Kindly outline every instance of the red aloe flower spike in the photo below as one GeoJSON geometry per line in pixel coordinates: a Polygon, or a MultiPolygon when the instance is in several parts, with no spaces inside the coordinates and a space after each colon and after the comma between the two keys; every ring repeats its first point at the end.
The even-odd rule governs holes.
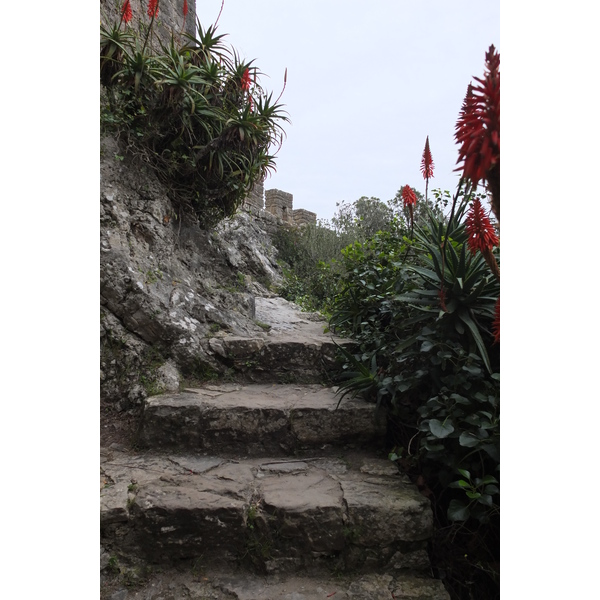
{"type": "Polygon", "coordinates": [[[479,250],[483,255],[493,274],[500,280],[500,271],[495,257],[492,252],[492,248],[499,245],[499,240],[493,227],[482,207],[479,199],[475,199],[467,215],[465,222],[468,237],[467,244],[474,255],[479,250]]]}
{"type": "Polygon", "coordinates": [[[429,144],[429,140],[427,136],[421,164],[421,169],[424,179],[427,179],[434,176],[433,173],[434,165],[431,154],[429,144]]]}
{"type": "Polygon", "coordinates": [[[188,12],[188,4],[187,0],[184,0],[183,7],[183,17],[182,32],[185,28],[186,19],[188,12]]]}
{"type": "Polygon", "coordinates": [[[429,146],[429,140],[427,135],[423,156],[422,158],[421,169],[422,173],[426,181],[426,193],[425,198],[427,202],[428,195],[428,181],[430,177],[433,177],[433,171],[434,165],[431,154],[429,146]]]}
{"type": "Polygon", "coordinates": [[[492,326],[492,332],[494,336],[494,343],[499,343],[500,339],[500,299],[499,297],[495,305],[494,314],[494,320],[492,326]]]}
{"type": "Polygon", "coordinates": [[[417,201],[416,195],[412,189],[409,185],[405,185],[402,189],[402,195],[404,207],[412,205],[416,205],[417,201]]]}
{"type": "Polygon", "coordinates": [[[402,195],[404,207],[408,207],[410,217],[411,227],[411,238],[414,224],[414,216],[413,207],[416,206],[417,200],[416,196],[414,192],[407,183],[402,189],[402,195]]]}
{"type": "Polygon", "coordinates": [[[159,5],[159,0],[149,0],[148,5],[147,13],[150,18],[156,17],[158,16],[159,8],[158,3],[159,5]]]}
{"type": "Polygon", "coordinates": [[[467,244],[474,255],[478,250],[483,251],[499,245],[499,240],[495,232],[494,228],[482,207],[479,199],[476,198],[470,208],[466,218],[466,230],[468,235],[467,244]]]}
{"type": "Polygon", "coordinates": [[[130,0],[125,0],[122,7],[121,12],[121,19],[127,24],[132,18],[132,11],[130,3],[130,0]]]}
{"type": "Polygon", "coordinates": [[[470,179],[475,189],[479,181],[486,180],[492,199],[492,209],[499,223],[500,191],[500,75],[499,71],[500,57],[492,44],[486,54],[486,70],[483,79],[474,78],[477,84],[469,87],[455,129],[455,138],[460,147],[457,164],[463,163],[457,170],[462,172],[462,177],[470,179]]]}
{"type": "Polygon", "coordinates": [[[242,76],[241,81],[241,87],[243,91],[249,91],[250,87],[251,80],[250,77],[249,68],[246,68],[242,76]]]}

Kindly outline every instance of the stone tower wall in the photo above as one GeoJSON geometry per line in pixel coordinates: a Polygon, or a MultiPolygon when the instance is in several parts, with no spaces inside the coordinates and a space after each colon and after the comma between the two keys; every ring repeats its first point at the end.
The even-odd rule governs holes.
{"type": "Polygon", "coordinates": [[[267,211],[286,222],[293,223],[293,195],[283,191],[275,189],[265,191],[265,207],[267,211]]]}
{"type": "Polygon", "coordinates": [[[317,214],[313,212],[309,211],[305,209],[294,209],[293,212],[293,219],[296,225],[301,226],[301,225],[316,224],[317,218],[317,214]]]}
{"type": "Polygon", "coordinates": [[[264,209],[264,183],[256,183],[250,193],[246,198],[244,202],[254,208],[264,209]]]}
{"type": "Polygon", "coordinates": [[[303,209],[293,209],[293,195],[289,193],[276,189],[264,190],[264,183],[257,183],[245,199],[243,204],[247,208],[265,210],[269,215],[290,225],[299,226],[310,224],[316,224],[317,218],[316,213],[303,209]]]}
{"type": "MultiPolygon", "coordinates": [[[[158,13],[153,26],[154,33],[161,38],[163,42],[169,43],[172,31],[175,36],[176,41],[181,34],[184,23],[183,12],[184,0],[159,0],[158,13]]],[[[118,24],[121,19],[121,10],[125,0],[100,0],[100,10],[101,24],[109,30],[113,23],[118,24]]],[[[148,0],[130,0],[133,18],[127,27],[133,27],[137,30],[150,24],[150,19],[147,14],[148,0]]],[[[195,0],[188,0],[188,13],[185,19],[185,32],[195,35],[196,15],[196,5],[195,0]]],[[[124,23],[120,27],[124,29],[124,23]]]]}

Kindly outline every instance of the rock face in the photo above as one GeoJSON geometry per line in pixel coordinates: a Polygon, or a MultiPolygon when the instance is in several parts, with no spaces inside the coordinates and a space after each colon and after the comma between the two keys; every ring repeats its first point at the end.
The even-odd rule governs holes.
{"type": "Polygon", "coordinates": [[[101,397],[123,409],[138,404],[150,394],[178,389],[181,379],[202,379],[227,372],[231,367],[230,361],[219,352],[219,343],[209,341],[215,336],[262,337],[266,331],[256,323],[256,296],[273,296],[268,288],[282,278],[268,231],[278,226],[273,217],[262,219],[260,215],[243,212],[223,222],[212,232],[202,230],[194,223],[180,218],[168,197],[168,192],[144,165],[130,164],[114,139],[104,138],[101,143],[101,397]]]}

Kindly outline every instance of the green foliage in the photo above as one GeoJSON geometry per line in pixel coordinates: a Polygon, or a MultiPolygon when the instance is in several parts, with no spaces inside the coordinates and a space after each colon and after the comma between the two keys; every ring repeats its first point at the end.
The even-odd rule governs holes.
{"type": "Polygon", "coordinates": [[[398,225],[395,221],[403,221],[403,215],[392,205],[373,197],[368,198],[363,196],[350,205],[344,202],[338,203],[338,209],[330,222],[333,228],[345,242],[344,246],[357,241],[363,241],[370,238],[380,231],[389,231],[398,225]]]}
{"type": "Polygon", "coordinates": [[[273,242],[278,251],[278,259],[284,268],[284,281],[277,291],[282,297],[297,303],[306,310],[327,312],[337,288],[337,282],[339,271],[336,259],[340,254],[343,242],[338,235],[321,222],[315,225],[310,224],[297,229],[281,228],[273,237],[273,242]]]}
{"type": "Polygon", "coordinates": [[[125,141],[130,152],[141,157],[151,165],[161,180],[168,185],[172,199],[190,214],[194,213],[203,225],[211,225],[234,212],[255,183],[275,168],[275,157],[270,150],[281,145],[284,133],[282,123],[288,120],[280,104],[256,82],[258,71],[250,62],[243,62],[234,50],[226,46],[213,25],[204,29],[198,20],[198,38],[185,34],[185,43],[178,43],[172,35],[169,43],[148,44],[152,29],[140,34],[128,28],[121,30],[121,25],[110,28],[101,27],[100,62],[101,81],[106,92],[102,107],[102,126],[125,141]],[[247,69],[255,81],[251,90],[242,87],[242,77],[247,69]]]}
{"type": "Polygon", "coordinates": [[[358,342],[355,352],[341,351],[345,371],[341,379],[341,394],[360,394],[371,400],[388,405],[397,424],[398,449],[395,457],[418,461],[420,472],[440,484],[452,502],[447,518],[470,517],[485,522],[498,512],[499,487],[480,487],[499,477],[499,352],[491,332],[495,304],[499,294],[499,283],[480,254],[473,255],[467,247],[463,217],[470,197],[462,197],[450,220],[430,210],[416,228],[414,241],[393,231],[379,233],[363,243],[356,242],[342,251],[344,276],[332,306],[330,325],[336,332],[350,336],[358,342]],[[449,485],[459,477],[460,469],[472,475],[470,488],[449,485]]]}
{"type": "Polygon", "coordinates": [[[308,310],[318,310],[328,314],[335,296],[339,291],[339,282],[345,275],[346,266],[343,259],[343,249],[357,242],[365,242],[381,231],[397,237],[407,232],[406,223],[402,215],[389,204],[374,198],[362,197],[350,205],[342,201],[330,223],[322,219],[315,225],[309,225],[297,230],[282,230],[276,234],[273,241],[279,252],[279,259],[285,268],[285,280],[279,291],[282,296],[299,304],[308,310]]]}

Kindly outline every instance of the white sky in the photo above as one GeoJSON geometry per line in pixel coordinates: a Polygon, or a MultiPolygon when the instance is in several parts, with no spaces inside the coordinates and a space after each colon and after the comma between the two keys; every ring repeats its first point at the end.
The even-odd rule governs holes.
{"type": "MultiPolygon", "coordinates": [[[[285,105],[292,123],[285,126],[287,136],[277,158],[277,172],[266,180],[265,189],[277,188],[293,194],[295,207],[315,211],[319,218],[331,218],[339,200],[351,202],[365,195],[390,200],[405,183],[425,193],[425,182],[419,169],[427,135],[436,169],[429,188],[455,189],[459,177],[453,171],[458,156],[453,131],[470,80],[483,75],[485,54],[491,43],[500,51],[500,1],[474,0],[373,0],[369,2],[354,0],[226,0],[217,31],[228,34],[226,41],[264,73],[260,83],[277,97],[283,85],[284,70],[288,69],[287,87],[280,101],[285,105]]],[[[197,0],[197,13],[204,27],[215,22],[222,0],[197,0]]]]}

